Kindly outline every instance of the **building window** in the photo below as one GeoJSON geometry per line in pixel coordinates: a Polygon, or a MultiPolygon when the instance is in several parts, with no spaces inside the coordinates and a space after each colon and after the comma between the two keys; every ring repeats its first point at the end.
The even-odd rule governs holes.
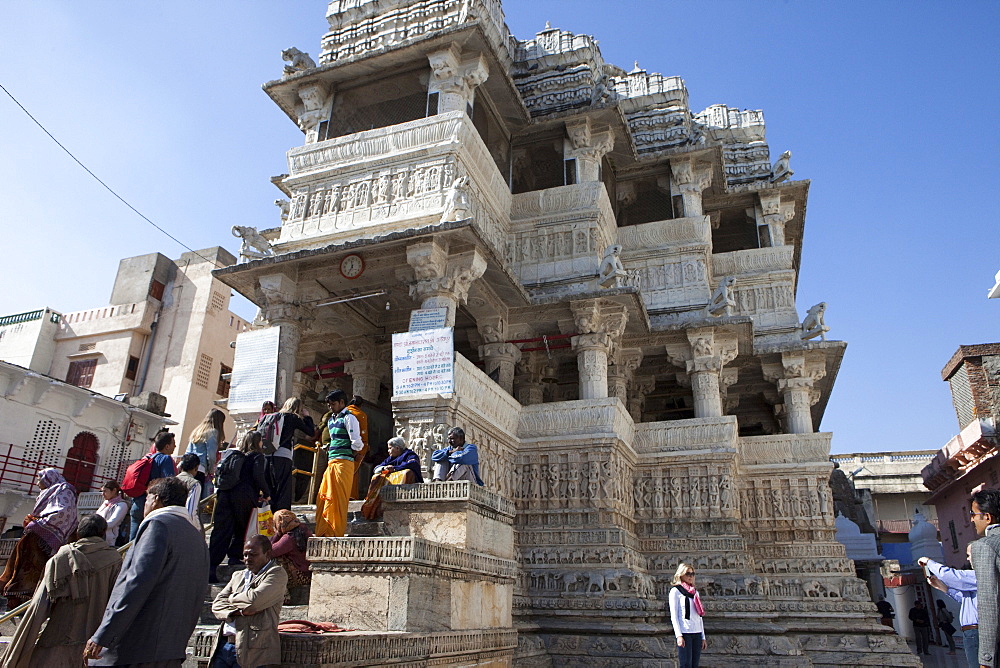
{"type": "Polygon", "coordinates": [[[163,283],[155,280],[153,280],[150,285],[149,292],[148,294],[155,299],[162,300],[164,292],[165,286],[163,283]]]}
{"type": "Polygon", "coordinates": [[[211,372],[214,361],[212,357],[202,353],[196,368],[194,381],[197,386],[208,389],[211,376],[211,372]]]}
{"type": "Polygon", "coordinates": [[[139,363],[139,358],[134,356],[129,356],[128,364],[126,369],[125,378],[129,380],[136,380],[139,363]]]}
{"type": "Polygon", "coordinates": [[[91,342],[89,343],[83,343],[79,345],[78,352],[86,352],[95,350],[96,346],[96,342],[91,342]]]}
{"type": "Polygon", "coordinates": [[[88,359],[90,360],[75,361],[70,363],[66,381],[68,383],[83,388],[89,388],[92,384],[97,364],[97,359],[88,359]]]}
{"type": "Polygon", "coordinates": [[[216,393],[222,397],[228,398],[230,389],[230,380],[227,376],[232,373],[232,368],[227,366],[224,364],[220,364],[220,373],[218,385],[216,393]]]}

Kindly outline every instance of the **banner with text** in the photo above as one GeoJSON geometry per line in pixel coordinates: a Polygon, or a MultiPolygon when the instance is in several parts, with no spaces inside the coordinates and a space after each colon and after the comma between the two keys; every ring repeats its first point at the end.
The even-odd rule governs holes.
{"type": "Polygon", "coordinates": [[[449,394],[454,392],[454,341],[452,328],[441,328],[392,334],[392,347],[393,395],[397,397],[422,394],[449,394]]]}

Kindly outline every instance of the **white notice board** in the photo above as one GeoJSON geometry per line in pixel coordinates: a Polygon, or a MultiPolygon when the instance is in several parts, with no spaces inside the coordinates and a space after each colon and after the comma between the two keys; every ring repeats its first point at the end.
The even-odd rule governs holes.
{"type": "Polygon", "coordinates": [[[454,341],[452,328],[440,328],[392,334],[392,344],[393,396],[405,396],[423,394],[449,394],[454,392],[454,341]]]}
{"type": "Polygon", "coordinates": [[[274,401],[277,386],[278,355],[280,331],[280,325],[268,328],[244,332],[238,335],[227,408],[230,413],[258,413],[264,401],[274,401]]]}
{"type": "Polygon", "coordinates": [[[413,332],[424,330],[444,328],[446,326],[448,309],[446,308],[432,308],[430,309],[415,309],[411,311],[410,321],[408,331],[413,332]]]}

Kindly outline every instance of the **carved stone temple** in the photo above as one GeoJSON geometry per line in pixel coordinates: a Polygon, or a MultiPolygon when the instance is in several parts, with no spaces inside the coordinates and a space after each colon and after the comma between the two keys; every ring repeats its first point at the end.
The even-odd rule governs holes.
{"type": "Polygon", "coordinates": [[[683,79],[605,63],[594,38],[548,27],[526,41],[510,35],[497,0],[333,0],[317,58],[289,49],[284,75],[263,88],[304,134],[303,144],[288,150],[288,173],[272,180],[281,191],[279,225],[248,238],[245,261],[214,274],[261,307],[257,326],[280,327],[278,399],[301,395],[317,414],[321,393],[338,386],[366,397],[427,462],[450,426],[462,426],[480,451],[484,489],[457,482],[387,490],[384,536],[313,540],[310,615],[359,631],[285,644],[287,665],[674,666],[677,657],[665,599],[679,561],[695,565],[707,610],[708,666],[919,666],[901,639],[879,624],[868,592],[837,540],[830,487],[830,433],[817,432],[847,344],[827,339],[823,303],[801,315],[795,303],[809,181],[792,179],[789,151],[772,163],[762,113],[716,105],[693,112],[683,79]],[[454,394],[392,399],[390,337],[407,330],[412,309],[445,307],[456,350],[454,394]]]}

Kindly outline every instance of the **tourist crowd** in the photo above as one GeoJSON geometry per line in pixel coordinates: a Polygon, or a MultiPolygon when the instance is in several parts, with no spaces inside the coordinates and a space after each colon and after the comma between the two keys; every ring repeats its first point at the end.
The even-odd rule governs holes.
{"type": "MultiPolygon", "coordinates": [[[[278,411],[272,402],[265,402],[257,423],[234,444],[226,442],[224,413],[213,408],[191,434],[184,454],[175,458],[176,436],[164,428],[151,437],[149,452],[130,466],[121,482],[109,480],[100,487],[103,501],[94,514],[78,520],[77,491],[55,468],[39,470],[37,483],[40,493],[0,579],[9,609],[27,602],[25,614],[0,663],[0,668],[70,665],[176,667],[184,661],[187,643],[198,621],[209,584],[217,582],[220,563],[247,566],[234,572],[211,606],[220,622],[211,664],[215,668],[280,664],[280,645],[277,629],[280,607],[290,599],[289,589],[310,584],[310,566],[305,552],[311,531],[290,507],[297,496],[293,477],[296,442],[315,439],[324,456],[318,458],[325,468],[314,473],[321,481],[316,498],[316,536],[345,536],[350,499],[360,499],[361,465],[369,451],[367,417],[360,407],[364,401],[338,390],[326,396],[328,411],[318,426],[297,397],[287,400],[278,411]],[[203,502],[215,499],[208,546],[202,519],[203,502]],[[274,513],[263,536],[258,517],[265,503],[274,513]],[[124,547],[124,561],[116,547],[124,547]]],[[[374,519],[380,512],[378,489],[385,485],[424,483],[422,462],[401,437],[393,437],[386,458],[377,460],[365,498],[364,515],[374,519]]],[[[433,452],[434,481],[468,480],[482,486],[476,445],[466,442],[463,429],[455,427],[447,433],[448,444],[433,452]]]]}

